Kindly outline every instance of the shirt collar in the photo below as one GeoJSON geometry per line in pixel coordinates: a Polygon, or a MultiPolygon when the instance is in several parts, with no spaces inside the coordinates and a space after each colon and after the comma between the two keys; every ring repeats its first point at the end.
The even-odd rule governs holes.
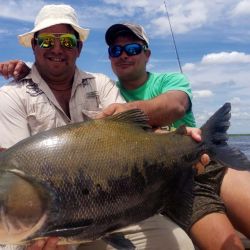
{"type": "MultiPolygon", "coordinates": [[[[45,84],[46,85],[47,85],[43,79],[38,71],[34,63],[29,74],[20,80],[20,81],[27,80],[31,80],[35,83],[40,87],[45,84]]],[[[83,81],[89,79],[93,79],[94,77],[91,73],[82,71],[80,71],[78,67],[76,67],[74,79],[73,86],[75,85],[75,87],[83,83],[83,81]]]]}

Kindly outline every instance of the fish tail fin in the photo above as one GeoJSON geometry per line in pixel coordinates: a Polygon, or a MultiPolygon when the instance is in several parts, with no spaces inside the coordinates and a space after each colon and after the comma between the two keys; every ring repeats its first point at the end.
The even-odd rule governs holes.
{"type": "Polygon", "coordinates": [[[210,158],[224,165],[224,166],[240,170],[250,170],[250,162],[244,153],[237,149],[229,146],[227,143],[228,137],[227,131],[230,125],[231,109],[231,103],[225,103],[219,110],[215,112],[213,116],[201,127],[202,135],[204,141],[208,148],[211,148],[210,154],[210,158]]]}

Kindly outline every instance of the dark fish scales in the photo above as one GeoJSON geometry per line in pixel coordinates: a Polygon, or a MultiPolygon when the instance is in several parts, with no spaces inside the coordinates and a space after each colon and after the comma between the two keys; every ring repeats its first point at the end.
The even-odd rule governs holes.
{"type": "Polygon", "coordinates": [[[191,168],[194,163],[198,161],[202,153],[208,153],[211,159],[216,160],[229,167],[240,169],[250,169],[250,163],[243,153],[228,146],[226,132],[229,126],[230,112],[231,106],[227,103],[212,116],[202,128],[203,142],[197,143],[184,133],[186,128],[182,127],[174,132],[166,134],[158,134],[148,131],[147,120],[146,116],[139,110],[132,110],[108,118],[64,126],[40,133],[22,141],[0,154],[0,244],[23,244],[38,238],[52,236],[59,236],[61,244],[89,241],[102,238],[111,244],[133,249],[133,245],[118,233],[112,234],[114,230],[136,223],[162,211],[167,199],[165,198],[172,188],[169,184],[173,178],[185,168],[191,168]]]}

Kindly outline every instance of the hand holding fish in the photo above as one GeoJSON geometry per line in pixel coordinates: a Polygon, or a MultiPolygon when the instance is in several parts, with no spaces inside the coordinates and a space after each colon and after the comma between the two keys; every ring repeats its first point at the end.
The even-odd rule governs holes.
{"type": "MultiPolygon", "coordinates": [[[[206,165],[208,165],[210,161],[210,157],[206,154],[202,154],[200,158],[199,162],[198,162],[193,166],[197,171],[198,174],[202,173],[205,169],[204,169],[206,165]]],[[[202,138],[201,137],[201,130],[198,128],[196,128],[186,127],[187,135],[191,136],[195,141],[200,142],[202,138]]]]}
{"type": "Polygon", "coordinates": [[[128,103],[119,104],[121,103],[115,103],[110,105],[106,108],[100,113],[95,117],[98,119],[100,119],[109,116],[126,111],[130,109],[136,109],[138,108],[136,104],[136,102],[132,102],[128,103]]]}
{"type": "Polygon", "coordinates": [[[53,237],[51,237],[46,240],[38,240],[36,241],[32,244],[28,246],[26,250],[67,250],[68,248],[68,246],[66,245],[57,245],[59,238],[53,237]]]}
{"type": "Polygon", "coordinates": [[[7,150],[5,149],[7,148],[4,148],[0,147],[0,152],[7,150]]]}
{"type": "MultiPolygon", "coordinates": [[[[116,114],[120,112],[123,112],[127,110],[132,109],[138,108],[136,105],[137,102],[129,102],[131,103],[119,104],[118,103],[112,104],[110,105],[106,108],[100,113],[95,117],[98,119],[99,119],[116,114]]],[[[207,154],[203,154],[201,157],[199,162],[194,165],[194,168],[196,168],[198,172],[198,173],[203,172],[205,166],[209,164],[210,160],[209,156],[207,154]]],[[[187,135],[191,136],[195,141],[200,142],[202,138],[201,137],[201,130],[198,128],[186,127],[187,135]]],[[[166,133],[166,131],[160,129],[156,129],[155,132],[160,133],[166,133]]]]}
{"type": "MultiPolygon", "coordinates": [[[[210,157],[206,154],[202,154],[200,158],[199,162],[198,162],[193,166],[197,171],[198,174],[202,173],[205,169],[205,165],[206,167],[210,162],[210,157]]],[[[199,128],[187,127],[186,128],[187,135],[192,137],[195,141],[200,142],[202,140],[201,135],[201,130],[199,128]]],[[[156,129],[155,132],[158,133],[167,133],[168,131],[160,129],[156,129]]]]}

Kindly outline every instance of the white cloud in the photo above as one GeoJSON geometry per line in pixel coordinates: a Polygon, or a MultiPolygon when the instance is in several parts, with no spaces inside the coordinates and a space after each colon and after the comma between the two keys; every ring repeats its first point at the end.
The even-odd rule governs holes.
{"type": "Polygon", "coordinates": [[[224,103],[229,101],[232,105],[232,114],[230,132],[235,133],[243,133],[249,132],[249,128],[245,125],[250,123],[250,98],[249,100],[250,86],[249,82],[250,76],[250,61],[249,59],[250,55],[242,52],[222,52],[218,53],[213,53],[203,56],[199,62],[190,62],[183,66],[184,73],[188,76],[193,90],[194,98],[193,103],[194,111],[198,126],[200,126],[207,120],[209,116],[216,111],[216,107],[219,108],[224,103]]]}
{"type": "MultiPolygon", "coordinates": [[[[117,0],[99,0],[97,5],[96,1],[84,1],[80,2],[76,1],[72,1],[72,6],[76,9],[81,24],[91,28],[96,27],[100,28],[109,26],[112,22],[118,22],[131,21],[141,23],[149,32],[149,36],[153,37],[156,36],[170,36],[170,31],[164,1],[160,0],[136,0],[138,1],[130,0],[123,1],[117,0]],[[93,18],[93,16],[98,18],[93,18]]],[[[207,0],[177,0],[173,1],[167,1],[167,8],[175,34],[180,34],[187,33],[194,30],[214,24],[223,16],[224,20],[228,19],[233,8],[239,9],[241,7],[235,7],[235,0],[227,0],[227,2],[220,0],[209,1],[207,0]]],[[[9,0],[7,4],[4,2],[0,2],[0,17],[4,17],[33,22],[37,13],[44,4],[52,2],[48,0],[9,0]]],[[[250,2],[245,0],[239,3],[239,6],[245,5],[250,2]]]]}
{"type": "Polygon", "coordinates": [[[250,13],[250,1],[248,0],[242,0],[244,1],[240,1],[235,7],[232,11],[232,15],[235,16],[239,16],[244,15],[242,16],[249,15],[250,13]]]}
{"type": "MultiPolygon", "coordinates": [[[[131,21],[140,23],[145,26],[146,30],[148,30],[150,36],[161,36],[165,37],[170,35],[170,29],[165,6],[163,0],[137,0],[139,1],[129,0],[124,1],[116,0],[103,0],[101,4],[97,5],[89,3],[80,5],[78,9],[79,13],[84,12],[84,15],[80,16],[81,22],[88,25],[90,23],[92,27],[108,26],[111,22],[118,22],[131,21]],[[93,15],[99,17],[93,21],[93,15]]],[[[175,33],[180,34],[186,33],[210,24],[216,22],[223,13],[224,19],[227,15],[225,9],[229,9],[232,4],[233,0],[228,0],[226,5],[224,1],[192,0],[176,0],[171,2],[167,2],[167,9],[175,33]]]]}
{"type": "Polygon", "coordinates": [[[250,55],[248,55],[242,52],[232,51],[234,52],[228,52],[212,53],[204,56],[201,61],[202,64],[222,64],[241,63],[250,63],[250,55]]]}
{"type": "MultiPolygon", "coordinates": [[[[250,90],[250,85],[248,79],[250,79],[250,75],[249,71],[250,65],[250,55],[242,52],[222,52],[218,53],[213,53],[203,56],[200,62],[193,63],[193,62],[188,63],[183,66],[183,71],[188,75],[193,87],[199,87],[203,88],[204,85],[209,84],[210,87],[215,86],[222,86],[233,85],[237,86],[241,89],[242,87],[246,88],[250,90]]],[[[239,90],[235,90],[236,93],[239,90]]]]}
{"type": "Polygon", "coordinates": [[[0,17],[10,18],[20,20],[28,21],[33,22],[35,18],[36,15],[40,9],[45,3],[45,1],[39,0],[28,0],[30,1],[24,0],[8,0],[7,4],[5,1],[1,1],[0,6],[1,11],[0,12],[0,17]]]}
{"type": "Polygon", "coordinates": [[[194,90],[193,93],[194,98],[205,98],[213,96],[213,92],[210,90],[194,90]]]}
{"type": "Polygon", "coordinates": [[[184,71],[190,71],[195,70],[196,66],[195,63],[185,63],[187,64],[183,65],[183,67],[182,67],[184,71]]]}
{"type": "Polygon", "coordinates": [[[241,98],[239,97],[233,97],[230,102],[236,105],[238,105],[242,103],[241,98]]]}
{"type": "Polygon", "coordinates": [[[156,0],[153,4],[152,1],[146,0],[136,0],[138,1],[130,0],[123,1],[117,0],[104,0],[103,2],[107,4],[120,5],[122,7],[129,9],[129,8],[133,9],[138,8],[145,8],[149,7],[151,1],[151,6],[155,4],[155,3],[158,4],[163,1],[156,0]]]}
{"type": "Polygon", "coordinates": [[[163,5],[151,19],[151,21],[149,25],[154,35],[165,36],[170,34],[170,27],[167,12],[169,16],[171,25],[173,29],[176,34],[182,33],[186,33],[192,30],[196,29],[200,27],[207,22],[208,16],[206,5],[200,1],[175,1],[165,8],[163,5]]]}

